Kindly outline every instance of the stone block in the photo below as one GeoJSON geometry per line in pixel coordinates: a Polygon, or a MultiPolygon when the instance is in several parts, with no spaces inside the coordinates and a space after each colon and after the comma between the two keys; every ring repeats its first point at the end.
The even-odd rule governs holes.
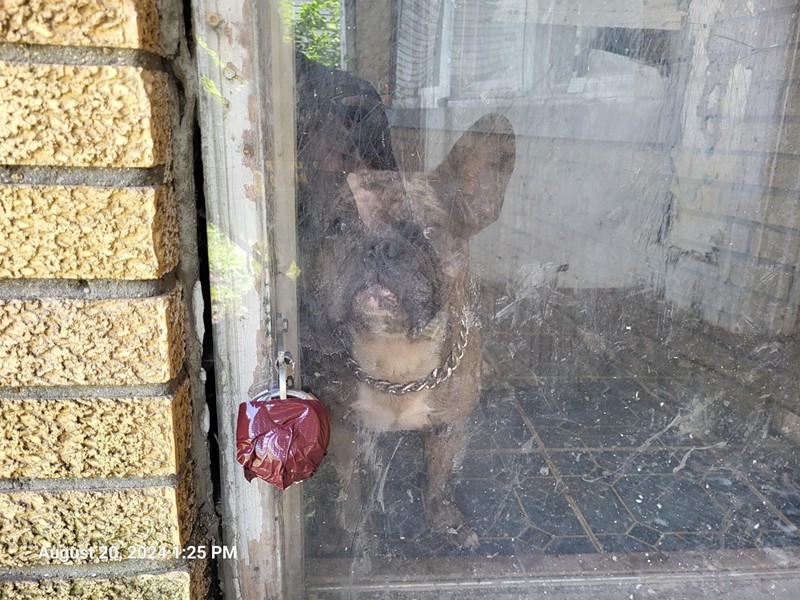
{"type": "Polygon", "coordinates": [[[800,256],[800,232],[793,230],[783,230],[766,227],[755,228],[752,244],[751,253],[755,256],[774,262],[795,267],[800,256]]]}
{"type": "Polygon", "coordinates": [[[174,194],[169,186],[151,187],[115,188],[76,186],[12,186],[0,186],[0,278],[122,279],[127,280],[158,279],[175,267],[179,261],[178,221],[174,194]]]}
{"type": "Polygon", "coordinates": [[[0,493],[0,566],[13,567],[41,565],[96,564],[130,560],[131,552],[135,558],[139,548],[154,548],[152,560],[174,560],[176,548],[182,547],[179,531],[179,513],[175,490],[169,486],[97,491],[24,491],[0,493]]]}
{"type": "Polygon", "coordinates": [[[5,424],[0,439],[0,478],[121,477],[157,477],[177,474],[190,442],[191,428],[191,413],[188,384],[184,384],[172,395],[150,397],[53,399],[0,397],[0,419],[5,424]]]}
{"type": "Polygon", "coordinates": [[[49,166],[100,167],[151,167],[164,164],[167,160],[171,141],[169,110],[171,103],[167,74],[135,67],[32,64],[0,62],[0,154],[5,164],[49,166]]]}
{"type": "Polygon", "coordinates": [[[0,581],[0,597],[9,600],[51,600],[55,599],[74,600],[90,600],[112,598],[116,600],[189,600],[196,597],[190,593],[190,574],[182,570],[156,574],[144,574],[110,579],[99,577],[72,579],[56,579],[0,581]]]}
{"type": "Polygon", "coordinates": [[[145,50],[157,53],[161,50],[158,39],[158,19],[157,2],[153,0],[105,0],[101,3],[91,0],[4,0],[0,8],[0,41],[31,44],[108,47],[145,50]]]}
{"type": "Polygon", "coordinates": [[[125,385],[163,383],[175,378],[181,368],[184,354],[182,292],[178,290],[156,297],[91,300],[59,298],[0,300],[0,386],[125,385]]]}

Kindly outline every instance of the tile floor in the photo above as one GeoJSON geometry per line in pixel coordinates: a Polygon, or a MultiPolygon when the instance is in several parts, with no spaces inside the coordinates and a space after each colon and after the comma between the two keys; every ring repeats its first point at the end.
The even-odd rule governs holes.
{"type": "MultiPolygon", "coordinates": [[[[730,335],[701,324],[661,302],[628,292],[566,296],[550,302],[541,319],[495,322],[483,327],[487,357],[491,367],[480,406],[475,412],[468,451],[454,481],[454,498],[481,539],[480,554],[490,556],[707,550],[800,546],[800,453],[789,437],[779,435],[774,416],[798,401],[797,343],[788,339],[762,339],[730,335]]],[[[422,506],[423,464],[422,435],[411,432],[383,435],[376,460],[386,480],[367,482],[363,538],[374,556],[411,558],[462,555],[427,527],[422,506]]],[[[359,543],[337,551],[323,550],[336,491],[332,473],[324,472],[307,486],[307,549],[312,558],[347,557],[359,543]]],[[[498,292],[490,301],[503,300],[498,292]]]]}

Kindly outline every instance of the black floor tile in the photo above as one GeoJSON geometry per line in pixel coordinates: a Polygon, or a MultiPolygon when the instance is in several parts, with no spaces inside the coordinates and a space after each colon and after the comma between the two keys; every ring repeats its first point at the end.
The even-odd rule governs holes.
{"type": "Polygon", "coordinates": [[[723,514],[714,504],[710,495],[698,484],[680,477],[659,475],[627,476],[620,479],[614,486],[621,500],[636,521],[664,532],[719,532],[723,519],[723,514]]]}
{"type": "Polygon", "coordinates": [[[550,554],[568,554],[593,553],[597,551],[589,538],[584,536],[571,536],[567,537],[556,537],[546,546],[545,551],[550,554]]]}
{"type": "MultiPolygon", "coordinates": [[[[598,314],[572,315],[591,334],[603,340],[607,353],[587,346],[587,337],[576,336],[567,321],[547,322],[516,331],[506,325],[495,335],[484,335],[493,369],[487,377],[490,383],[472,417],[469,442],[453,481],[454,499],[482,540],[477,555],[507,556],[598,552],[615,553],[659,551],[671,552],[800,546],[800,450],[769,428],[769,414],[758,394],[747,392],[741,379],[687,359],[653,332],[642,331],[642,349],[632,333],[621,330],[613,302],[596,308],[598,314]]],[[[332,549],[328,537],[336,535],[358,539],[358,547],[381,556],[424,557],[467,555],[469,550],[454,548],[443,535],[432,532],[424,514],[425,454],[423,433],[380,434],[374,464],[363,472],[364,528],[357,535],[337,533],[338,487],[332,468],[325,466],[306,488],[307,544],[311,556],[350,556],[355,550],[332,549]]],[[[684,327],[680,334],[701,350],[707,346],[706,332],[693,341],[684,327]]],[[[652,326],[670,330],[662,314],[652,326]]]]}
{"type": "Polygon", "coordinates": [[[529,479],[521,484],[516,490],[517,495],[530,524],[541,530],[556,536],[562,535],[580,535],[585,533],[580,523],[573,512],[565,495],[565,489],[552,480],[533,480],[529,479]]]}
{"type": "Polygon", "coordinates": [[[721,548],[721,541],[720,536],[713,534],[705,535],[701,533],[665,533],[657,545],[657,549],[667,552],[690,551],[716,550],[721,548]]]}
{"type": "Polygon", "coordinates": [[[651,545],[647,544],[642,541],[627,535],[598,535],[597,539],[601,546],[604,552],[611,553],[642,552],[653,551],[654,549],[651,545]]]}
{"type": "Polygon", "coordinates": [[[570,496],[574,501],[591,529],[596,534],[623,534],[628,531],[635,521],[611,485],[599,481],[590,483],[578,478],[571,478],[566,480],[570,496]]]}
{"type": "Polygon", "coordinates": [[[454,497],[457,504],[465,515],[479,537],[516,537],[523,533],[529,525],[530,521],[521,507],[514,489],[501,483],[484,479],[476,480],[460,480],[455,486],[454,497]]]}

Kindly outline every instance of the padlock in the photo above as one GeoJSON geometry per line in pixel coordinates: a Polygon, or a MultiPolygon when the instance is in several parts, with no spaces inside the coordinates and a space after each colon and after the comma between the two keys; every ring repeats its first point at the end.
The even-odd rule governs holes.
{"type": "Polygon", "coordinates": [[[315,473],[326,453],[330,435],[330,414],[323,404],[312,394],[287,388],[286,367],[291,365],[291,357],[286,358],[282,351],[277,362],[280,375],[280,383],[278,388],[258,394],[253,398],[240,404],[237,425],[237,460],[244,468],[244,475],[248,481],[259,478],[275,485],[283,490],[293,483],[309,478],[315,473]]]}

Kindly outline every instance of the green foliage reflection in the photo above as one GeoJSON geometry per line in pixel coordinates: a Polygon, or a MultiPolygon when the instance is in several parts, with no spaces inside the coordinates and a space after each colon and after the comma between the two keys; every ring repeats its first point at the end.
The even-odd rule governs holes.
{"type": "Polygon", "coordinates": [[[340,67],[340,50],[341,40],[340,21],[341,17],[339,0],[312,0],[299,6],[295,17],[294,30],[294,36],[296,47],[308,57],[329,67],[336,68],[340,67]]]}

